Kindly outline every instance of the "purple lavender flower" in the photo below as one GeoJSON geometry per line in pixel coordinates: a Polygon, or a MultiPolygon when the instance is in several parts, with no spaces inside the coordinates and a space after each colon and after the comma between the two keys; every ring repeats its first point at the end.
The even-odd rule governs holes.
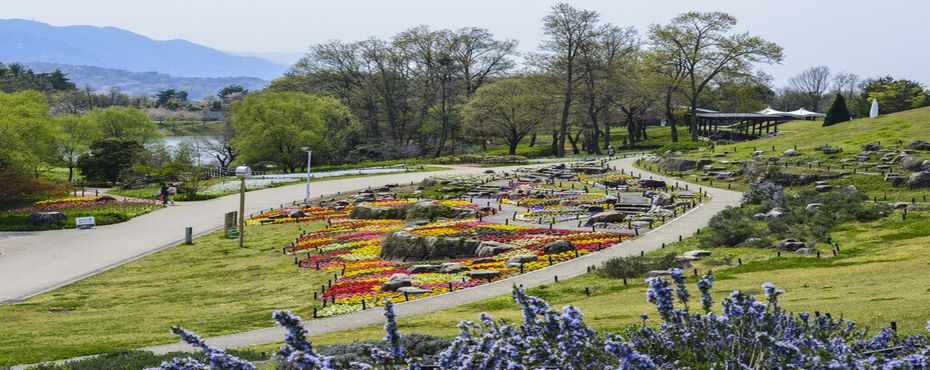
{"type": "Polygon", "coordinates": [[[655,304],[658,312],[661,318],[668,321],[671,317],[674,306],[674,302],[672,290],[669,286],[668,281],[657,277],[654,277],[647,280],[650,287],[647,291],[647,301],[655,304]]]}
{"type": "Polygon", "coordinates": [[[714,301],[711,294],[711,290],[713,287],[714,275],[705,275],[697,282],[697,286],[701,293],[701,301],[703,309],[705,313],[710,313],[714,301]]]}

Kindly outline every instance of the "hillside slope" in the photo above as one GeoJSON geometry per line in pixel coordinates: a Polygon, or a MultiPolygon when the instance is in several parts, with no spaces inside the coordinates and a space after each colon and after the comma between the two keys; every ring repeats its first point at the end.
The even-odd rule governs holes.
{"type": "Polygon", "coordinates": [[[147,37],[114,27],[74,26],[57,27],[38,22],[16,19],[7,19],[0,22],[0,62],[40,62],[95,66],[141,72],[153,71],[183,77],[220,77],[249,76],[268,80],[278,77],[286,70],[287,66],[273,63],[260,58],[230,55],[214,49],[182,40],[154,40],[147,37]]]}

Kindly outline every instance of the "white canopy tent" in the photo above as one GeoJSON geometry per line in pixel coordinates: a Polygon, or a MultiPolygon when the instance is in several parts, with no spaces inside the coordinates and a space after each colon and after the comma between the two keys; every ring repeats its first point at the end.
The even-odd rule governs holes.
{"type": "Polygon", "coordinates": [[[794,111],[787,112],[775,110],[770,107],[769,107],[757,112],[759,114],[775,116],[781,116],[794,118],[799,119],[811,119],[819,117],[825,117],[826,115],[822,113],[818,113],[807,110],[803,108],[800,108],[794,111]]]}

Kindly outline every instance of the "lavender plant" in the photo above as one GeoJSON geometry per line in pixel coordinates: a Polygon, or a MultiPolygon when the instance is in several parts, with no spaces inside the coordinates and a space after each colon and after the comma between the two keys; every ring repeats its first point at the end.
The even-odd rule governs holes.
{"type": "MultiPolygon", "coordinates": [[[[515,370],[549,368],[572,369],[666,369],[689,368],[742,369],[930,369],[930,339],[925,335],[901,336],[887,328],[872,336],[850,321],[802,312],[795,315],[784,310],[779,304],[779,297],[785,292],[770,284],[763,285],[764,297],[760,299],[736,290],[723,299],[720,314],[711,311],[713,276],[704,276],[697,281],[704,314],[689,312],[686,280],[680,271],[673,271],[672,280],[653,278],[648,279],[647,301],[654,303],[663,322],[656,327],[645,325],[648,315],[642,314],[644,325],[631,326],[619,333],[599,333],[586,325],[579,308],[568,306],[558,311],[539,298],[528,296],[522,288],[515,288],[512,295],[523,311],[523,323],[519,325],[494,320],[490,315],[482,312],[478,322],[464,321],[459,324],[460,333],[429,365],[445,369],[510,369],[515,370]]],[[[331,358],[317,354],[308,340],[300,318],[288,312],[276,312],[273,317],[289,331],[277,356],[291,369],[334,369],[331,358]]],[[[372,349],[370,363],[352,363],[350,367],[356,369],[424,369],[428,360],[406,356],[400,344],[393,304],[387,301],[384,312],[387,350],[372,349]]],[[[202,349],[208,356],[204,363],[191,359],[179,359],[165,363],[158,369],[253,369],[252,365],[205,344],[201,338],[177,327],[174,331],[184,340],[202,349]]]]}

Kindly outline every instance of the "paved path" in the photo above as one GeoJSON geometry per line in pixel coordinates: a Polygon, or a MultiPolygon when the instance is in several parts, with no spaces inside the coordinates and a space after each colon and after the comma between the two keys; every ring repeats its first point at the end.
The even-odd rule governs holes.
{"type": "MultiPolygon", "coordinates": [[[[37,232],[0,232],[0,303],[18,301],[71,283],[179,243],[183,241],[185,227],[192,227],[196,236],[222,227],[223,213],[238,210],[239,194],[204,201],[185,203],[152,212],[123,223],[98,227],[92,230],[77,230],[73,229],[37,232]]],[[[485,169],[472,167],[453,167],[444,171],[404,173],[312,182],[312,196],[327,195],[349,190],[395,183],[407,183],[438,174],[463,174],[480,172],[485,169]]],[[[246,214],[305,198],[305,184],[252,191],[246,194],[246,214]]]]}
{"type": "MultiPolygon", "coordinates": [[[[588,266],[597,265],[613,257],[633,255],[659,248],[661,244],[677,241],[680,235],[686,236],[707,225],[710,217],[728,206],[737,206],[742,195],[737,192],[712,188],[706,188],[710,200],[672,221],[639,238],[624,242],[599,252],[585,255],[576,259],[541,269],[476,287],[402,303],[394,305],[398,316],[407,317],[490,298],[510,293],[513,284],[522,284],[525,288],[553,282],[553,276],[567,278],[585,273],[588,266]]],[[[383,323],[382,311],[378,308],[323,319],[309,320],[305,324],[310,336],[313,336],[383,323]]],[[[286,335],[283,329],[276,327],[235,334],[208,338],[207,342],[211,345],[224,348],[235,347],[282,341],[286,335]]],[[[686,184],[692,189],[699,189],[698,185],[685,183],[679,180],[650,173],[633,168],[634,158],[615,160],[610,164],[644,176],[661,179],[671,183],[678,182],[682,187],[686,184]]],[[[144,348],[157,353],[194,350],[185,342],[144,348]]]]}

